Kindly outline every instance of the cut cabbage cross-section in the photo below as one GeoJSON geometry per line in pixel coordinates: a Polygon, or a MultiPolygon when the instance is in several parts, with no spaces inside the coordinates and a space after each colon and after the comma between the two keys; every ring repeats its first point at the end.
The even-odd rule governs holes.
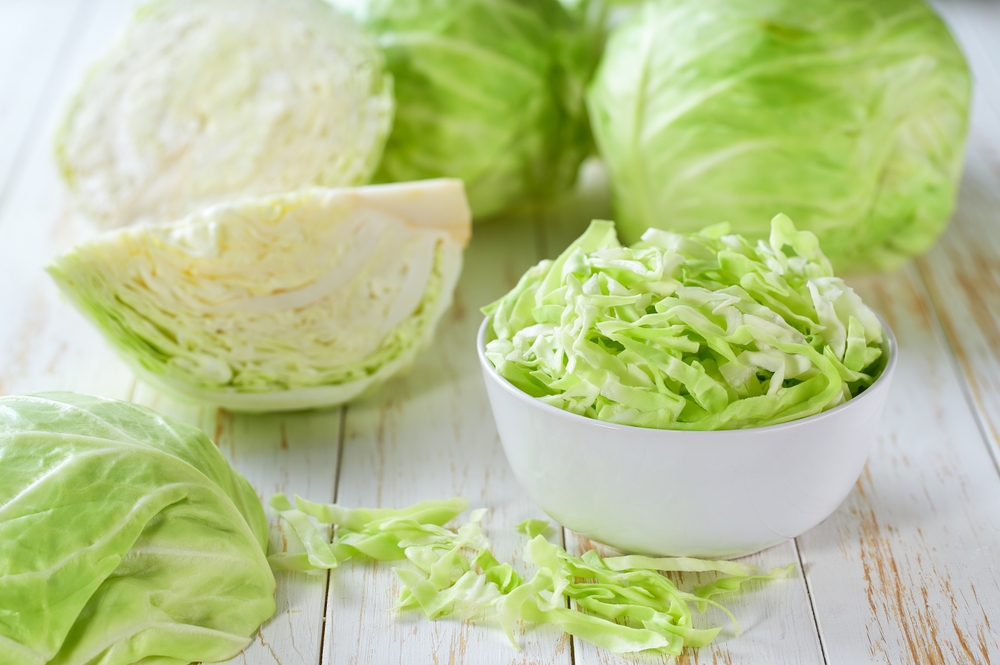
{"type": "Polygon", "coordinates": [[[346,16],[319,0],[157,0],[141,8],[117,45],[91,72],[68,109],[55,149],[61,170],[80,207],[102,227],[116,227],[137,222],[169,222],[213,204],[241,197],[278,194],[308,186],[342,187],[367,184],[378,163],[391,126],[394,105],[391,80],[378,47],[346,16]]]}
{"type": "Polygon", "coordinates": [[[313,188],[285,195],[217,205],[174,224],[127,228],[100,236],[57,258],[48,270],[69,298],[103,333],[142,379],[175,396],[244,411],[289,410],[343,403],[408,366],[431,337],[438,321],[448,306],[460,272],[462,250],[470,237],[471,219],[461,180],[440,180],[340,189],[313,188]]]}

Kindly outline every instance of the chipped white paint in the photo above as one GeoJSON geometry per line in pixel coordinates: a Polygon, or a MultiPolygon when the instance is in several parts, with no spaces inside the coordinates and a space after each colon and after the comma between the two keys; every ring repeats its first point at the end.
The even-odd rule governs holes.
{"type": "MultiPolygon", "coordinates": [[[[975,68],[978,87],[967,169],[956,221],[937,248],[908,270],[853,282],[887,318],[899,336],[901,357],[893,393],[865,475],[836,515],[794,542],[770,549],[749,559],[767,568],[799,559],[805,566],[795,576],[730,601],[744,634],[726,629],[712,648],[683,655],[679,663],[977,664],[1000,663],[1000,559],[1000,475],[990,453],[1000,457],[1000,101],[1000,5],[972,0],[937,0],[975,68]]],[[[94,231],[70,214],[51,157],[51,135],[62,105],[87,66],[107,47],[136,0],[9,0],[0,3],[0,193],[0,341],[0,394],[65,388],[137,401],[204,428],[262,497],[280,490],[351,505],[394,506],[458,493],[491,510],[485,524],[500,557],[520,562],[521,538],[512,527],[525,518],[542,516],[513,480],[496,436],[472,346],[481,306],[505,291],[538,257],[556,254],[591,216],[609,215],[601,199],[582,199],[570,206],[579,222],[508,220],[476,226],[455,306],[442,323],[442,331],[411,372],[344,410],[251,417],[178,404],[137,383],[84,320],[59,298],[41,268],[50,257],[94,231]]],[[[348,564],[326,576],[279,575],[278,611],[235,663],[266,665],[365,663],[591,663],[660,662],[655,659],[621,659],[543,628],[526,633],[521,652],[512,651],[498,629],[397,615],[392,607],[399,587],[389,565],[348,564]]],[[[576,552],[591,546],[571,535],[567,545],[576,552]]],[[[272,516],[272,534],[278,544],[282,535],[272,516]]]]}
{"type": "Polygon", "coordinates": [[[931,315],[929,305],[912,268],[895,274],[851,281],[862,297],[884,316],[897,335],[900,352],[895,381],[866,469],[844,504],[828,520],[797,539],[829,663],[909,665],[984,665],[1000,657],[993,626],[1000,625],[1000,503],[1000,480],[931,315]]]}
{"type": "Polygon", "coordinates": [[[942,0],[937,3],[962,43],[975,75],[974,105],[962,188],[955,217],[948,231],[938,244],[918,265],[951,347],[968,384],[969,392],[993,447],[994,458],[1000,466],[1000,4],[942,0]]]}

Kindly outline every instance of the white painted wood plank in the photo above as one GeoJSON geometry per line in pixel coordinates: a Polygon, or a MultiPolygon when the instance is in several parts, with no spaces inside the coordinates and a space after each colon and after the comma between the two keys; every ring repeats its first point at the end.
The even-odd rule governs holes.
{"type": "Polygon", "coordinates": [[[981,143],[969,150],[959,207],[950,227],[936,247],[917,264],[941,320],[942,325],[968,386],[970,395],[990,440],[996,460],[1000,461],[1000,227],[1000,146],[981,143]]]}
{"type": "MultiPolygon", "coordinates": [[[[264,503],[276,492],[284,492],[290,497],[296,493],[326,502],[333,501],[338,456],[341,416],[341,409],[295,413],[262,415],[234,414],[224,410],[179,403],[141,382],[137,386],[133,400],[165,414],[201,428],[209,435],[237,471],[247,478],[264,503]]],[[[278,571],[276,575],[276,614],[260,628],[252,645],[228,663],[246,665],[315,665],[319,663],[328,577],[326,573],[314,575],[278,571]]],[[[271,538],[271,553],[283,550],[284,526],[273,511],[267,507],[271,538]]]]}
{"type": "Polygon", "coordinates": [[[35,121],[47,100],[43,98],[54,73],[82,20],[81,14],[82,0],[6,0],[0,3],[0,201],[4,192],[9,191],[8,179],[14,171],[17,160],[37,129],[35,121]]]}
{"type": "Polygon", "coordinates": [[[89,7],[88,19],[77,26],[84,31],[74,38],[73,47],[56,67],[51,84],[51,106],[38,111],[44,131],[33,137],[22,162],[17,164],[18,179],[0,208],[0,266],[3,281],[0,296],[0,393],[15,393],[59,389],[93,393],[126,399],[132,387],[132,375],[111,353],[95,331],[67,304],[60,300],[57,290],[42,269],[51,257],[94,232],[71,213],[52,156],[52,134],[66,98],[72,92],[86,68],[107,49],[114,36],[126,20],[137,0],[107,0],[89,7]]]}
{"type": "MultiPolygon", "coordinates": [[[[475,350],[475,334],[481,319],[477,309],[508,290],[527,267],[537,261],[532,227],[524,223],[505,221],[475,226],[473,242],[465,254],[465,267],[453,307],[443,320],[433,343],[407,376],[395,379],[370,398],[347,407],[345,439],[337,500],[343,505],[400,507],[421,500],[463,495],[475,506],[491,509],[484,523],[498,559],[519,564],[523,537],[513,531],[517,523],[530,517],[544,517],[518,486],[503,455],[488,404],[475,350]]],[[[528,632],[523,639],[523,651],[515,652],[497,628],[446,621],[431,622],[416,614],[397,615],[393,608],[400,589],[390,564],[353,563],[334,571],[331,579],[323,662],[331,665],[347,663],[570,663],[569,641],[549,626],[528,632]]]]}
{"type": "Polygon", "coordinates": [[[976,3],[965,0],[940,0],[937,4],[963,43],[976,79],[976,90],[965,169],[957,210],[949,228],[935,248],[917,264],[968,386],[970,396],[980,417],[983,428],[988,434],[995,458],[1000,464],[1000,3],[976,3]]]}
{"type": "Polygon", "coordinates": [[[963,393],[962,387],[912,268],[895,274],[851,281],[863,298],[886,318],[899,340],[899,362],[883,420],[864,473],[847,500],[831,518],[798,539],[829,665],[862,665],[869,663],[928,665],[984,665],[1000,657],[995,626],[1000,623],[1000,480],[963,393]]]}

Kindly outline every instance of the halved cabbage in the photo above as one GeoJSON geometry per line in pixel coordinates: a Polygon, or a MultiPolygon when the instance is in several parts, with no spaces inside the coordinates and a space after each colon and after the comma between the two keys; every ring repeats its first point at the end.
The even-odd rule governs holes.
{"type": "Polygon", "coordinates": [[[277,197],[253,199],[212,207],[174,224],[126,228],[83,243],[55,260],[48,270],[69,298],[101,331],[143,380],[179,397],[246,411],[286,410],[326,406],[347,401],[406,367],[431,337],[438,321],[448,306],[461,269],[461,253],[470,236],[470,213],[460,180],[437,180],[347,189],[309,189],[277,197]]]}
{"type": "Polygon", "coordinates": [[[103,227],[114,227],[138,221],[172,221],[211,204],[244,196],[278,194],[311,185],[335,187],[366,184],[377,166],[393,117],[392,85],[379,49],[351,20],[320,0],[158,0],[140,9],[119,43],[91,72],[70,106],[57,140],[57,156],[63,176],[84,211],[103,227]]]}

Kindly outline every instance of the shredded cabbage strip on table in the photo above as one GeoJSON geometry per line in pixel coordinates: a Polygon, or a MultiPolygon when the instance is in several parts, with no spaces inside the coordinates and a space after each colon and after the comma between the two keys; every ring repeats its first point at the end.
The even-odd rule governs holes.
{"type": "Polygon", "coordinates": [[[814,234],[797,230],[786,215],[772,219],[770,238],[755,245],[720,224],[688,236],[650,229],[630,248],[619,245],[612,222],[596,221],[554,261],[545,260],[529,270],[511,292],[482,310],[490,317],[485,354],[501,376],[524,392],[560,409],[609,422],[653,428],[712,430],[773,425],[819,413],[856,396],[875,380],[882,367],[882,326],[878,318],[833,271],[814,234]]]}
{"type": "Polygon", "coordinates": [[[710,605],[721,609],[735,621],[732,614],[712,598],[719,594],[738,591],[745,582],[785,578],[795,564],[760,574],[753,566],[731,561],[712,561],[685,557],[657,558],[634,555],[603,558],[591,549],[580,558],[544,538],[550,523],[532,518],[517,526],[528,538],[524,559],[537,567],[534,576],[525,581],[511,565],[497,560],[481,525],[486,509],[473,510],[468,521],[454,529],[443,526],[468,508],[468,500],[458,497],[441,501],[424,501],[404,509],[346,509],[337,505],[315,503],[296,496],[294,506],[282,493],[271,497],[270,504],[293,529],[287,535],[290,550],[269,557],[275,568],[306,572],[336,568],[342,562],[358,555],[380,561],[409,560],[415,568],[393,568],[404,586],[396,608],[421,610],[429,619],[449,617],[465,620],[481,618],[494,610],[513,645],[518,646],[516,634],[519,623],[551,623],[570,634],[616,653],[644,652],[679,655],[684,648],[709,645],[721,628],[695,628],[692,605],[701,613],[710,605]],[[661,572],[720,573],[716,580],[687,593],[661,572]],[[313,520],[337,527],[331,543],[320,531],[313,520]]]}

